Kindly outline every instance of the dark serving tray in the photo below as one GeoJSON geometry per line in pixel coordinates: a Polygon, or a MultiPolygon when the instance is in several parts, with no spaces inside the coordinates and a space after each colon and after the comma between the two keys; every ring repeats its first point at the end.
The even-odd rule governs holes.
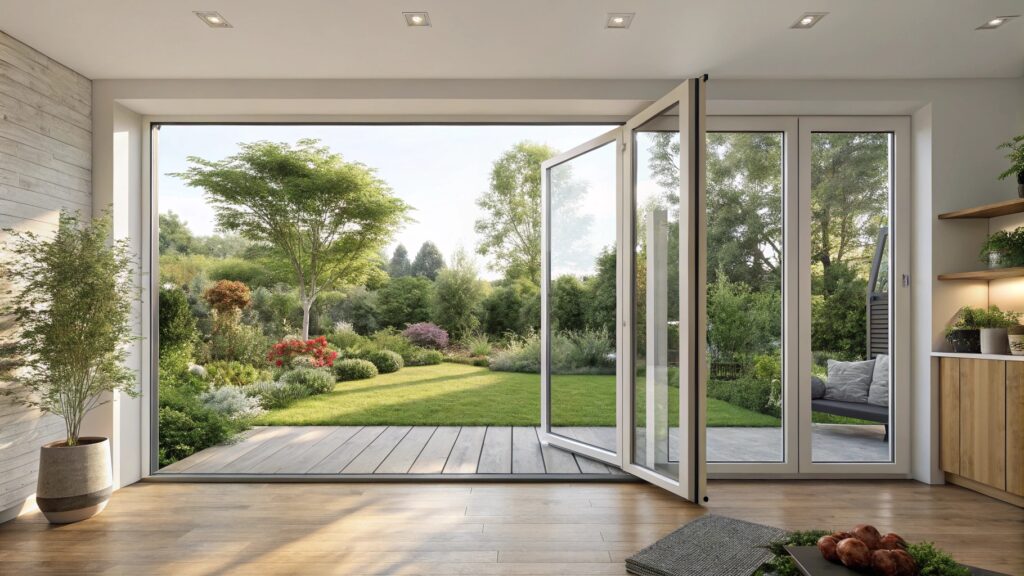
{"type": "MultiPolygon", "coordinates": [[[[821,554],[816,546],[788,546],[784,549],[791,555],[796,563],[797,567],[804,576],[864,576],[864,574],[850,569],[844,566],[827,561],[821,554]]],[[[970,566],[966,566],[973,576],[1009,576],[1004,574],[970,566]]]]}

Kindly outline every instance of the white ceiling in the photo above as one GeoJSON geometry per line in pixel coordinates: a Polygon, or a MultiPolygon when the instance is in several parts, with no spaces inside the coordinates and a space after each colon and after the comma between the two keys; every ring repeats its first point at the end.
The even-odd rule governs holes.
{"type": "Polygon", "coordinates": [[[1024,76],[1024,17],[991,32],[974,29],[995,16],[1024,13],[1024,0],[325,0],[0,0],[0,29],[93,79],[184,78],[388,78],[675,79],[707,72],[717,78],[1003,78],[1024,76]],[[211,30],[192,14],[192,10],[220,11],[235,28],[211,30]],[[630,30],[604,30],[606,12],[636,12],[630,30]],[[792,30],[788,28],[805,11],[831,12],[812,30],[792,30]],[[433,28],[406,28],[401,12],[429,10],[433,28]]]}

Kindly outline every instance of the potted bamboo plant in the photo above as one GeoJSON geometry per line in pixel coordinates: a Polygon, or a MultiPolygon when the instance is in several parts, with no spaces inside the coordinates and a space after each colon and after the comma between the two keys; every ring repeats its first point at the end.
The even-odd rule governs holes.
{"type": "Polygon", "coordinates": [[[109,214],[86,223],[76,214],[61,212],[57,232],[48,238],[29,232],[5,230],[12,237],[3,247],[7,255],[0,265],[0,271],[12,297],[7,313],[14,317],[14,333],[5,346],[5,393],[25,404],[64,419],[66,438],[41,447],[36,500],[40,509],[52,524],[80,521],[101,512],[113,491],[109,438],[81,436],[81,426],[86,413],[107,401],[107,393],[120,392],[136,397],[135,374],[125,366],[126,348],[135,338],[130,321],[132,304],[139,297],[132,275],[133,261],[126,241],[109,243],[111,225],[109,214]]]}
{"type": "Polygon", "coordinates": [[[1011,166],[999,176],[1000,181],[1015,174],[1018,185],[1018,194],[1020,198],[1024,198],[1024,135],[1019,135],[1011,140],[1000,145],[999,149],[1009,149],[1007,156],[1011,163],[1011,166]]]}

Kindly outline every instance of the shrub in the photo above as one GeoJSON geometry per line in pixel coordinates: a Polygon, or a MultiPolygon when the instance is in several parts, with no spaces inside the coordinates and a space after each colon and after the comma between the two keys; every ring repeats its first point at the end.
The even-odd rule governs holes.
{"type": "Polygon", "coordinates": [[[212,314],[213,322],[213,329],[207,348],[208,357],[213,360],[231,360],[253,365],[259,365],[265,362],[267,342],[259,327],[247,325],[240,323],[240,310],[232,310],[222,314],[214,310],[212,314]]]}
{"type": "Polygon", "coordinates": [[[573,275],[563,275],[553,281],[551,287],[551,318],[553,328],[562,331],[577,331],[582,330],[586,327],[587,305],[588,298],[583,283],[573,275]]]}
{"type": "Polygon", "coordinates": [[[210,307],[222,314],[235,310],[240,310],[245,308],[251,303],[251,294],[248,286],[241,282],[229,280],[219,280],[212,286],[205,291],[204,298],[210,307]]]}
{"type": "Polygon", "coordinates": [[[411,323],[423,322],[430,320],[431,305],[434,289],[433,283],[428,278],[412,276],[406,276],[393,279],[384,287],[377,292],[377,306],[380,323],[385,326],[401,327],[411,323]]]}
{"type": "Polygon", "coordinates": [[[455,254],[451,266],[438,272],[435,284],[433,311],[432,316],[435,322],[444,326],[456,336],[468,333],[477,328],[479,324],[479,308],[484,298],[487,285],[478,279],[476,270],[468,255],[460,251],[455,254]]]}
{"type": "Polygon", "coordinates": [[[355,359],[346,359],[335,364],[334,371],[339,381],[348,381],[366,379],[372,378],[378,376],[378,371],[375,365],[367,360],[355,359]]]}
{"type": "Polygon", "coordinates": [[[405,361],[406,366],[421,366],[441,364],[444,360],[443,354],[437,350],[420,348],[416,348],[405,361]]]}
{"type": "Polygon", "coordinates": [[[198,339],[195,319],[191,311],[187,296],[183,290],[172,287],[161,287],[159,294],[159,346],[161,353],[172,348],[186,347],[191,355],[193,345],[198,339]]]}
{"type": "Polygon", "coordinates": [[[252,384],[259,380],[261,375],[259,370],[253,366],[235,361],[215,361],[208,363],[205,367],[208,380],[213,387],[218,388],[226,386],[233,386],[238,387],[252,384]]]}
{"type": "MultiPolygon", "coordinates": [[[[551,335],[549,346],[549,360],[552,372],[559,374],[579,374],[614,373],[614,359],[611,355],[614,351],[610,336],[602,330],[584,330],[586,331],[569,333],[557,332],[551,335]]],[[[539,373],[541,344],[538,334],[532,333],[523,338],[517,337],[510,339],[505,350],[497,352],[490,362],[490,369],[497,371],[539,373]]]]}
{"type": "Polygon", "coordinates": [[[735,380],[724,381],[718,380],[709,380],[707,387],[707,396],[724,401],[730,404],[756,412],[770,415],[780,417],[780,408],[778,401],[781,391],[781,385],[779,380],[762,380],[751,378],[742,378],[735,380]]]}
{"type": "Polygon", "coordinates": [[[256,261],[240,258],[227,258],[217,261],[209,268],[208,277],[214,281],[226,280],[241,283],[253,288],[263,287],[268,288],[274,286],[278,280],[268,267],[256,261]]]}
{"type": "Polygon", "coordinates": [[[417,346],[439,349],[447,347],[448,343],[448,332],[436,325],[428,322],[421,322],[409,326],[402,333],[411,343],[417,346]]]}
{"type": "Polygon", "coordinates": [[[412,352],[416,348],[410,340],[401,333],[397,332],[394,328],[388,328],[374,333],[369,344],[363,348],[367,352],[377,350],[388,350],[398,353],[404,357],[412,352]]]}
{"type": "Polygon", "coordinates": [[[467,337],[462,341],[471,356],[489,356],[493,348],[486,334],[478,334],[467,337]]]}
{"type": "Polygon", "coordinates": [[[523,322],[522,313],[524,306],[522,291],[518,286],[502,286],[493,290],[482,302],[482,328],[486,334],[496,337],[501,337],[507,333],[522,334],[526,332],[526,327],[523,322]]]}
{"type": "Polygon", "coordinates": [[[378,318],[377,301],[376,294],[369,291],[363,287],[357,287],[349,293],[339,307],[341,318],[347,322],[351,323],[356,332],[360,334],[369,334],[377,330],[380,325],[378,318]]]}
{"type": "Polygon", "coordinates": [[[276,409],[285,407],[297,400],[310,396],[310,391],[302,385],[271,381],[264,381],[246,387],[242,390],[246,395],[256,398],[263,409],[276,409]]]}
{"type": "Polygon", "coordinates": [[[338,330],[325,336],[329,343],[335,348],[342,351],[353,348],[365,347],[370,341],[367,337],[360,335],[350,329],[348,330],[338,330]]]}
{"type": "Polygon", "coordinates": [[[365,359],[373,364],[380,374],[384,374],[396,372],[400,370],[404,367],[404,362],[402,356],[397,353],[390,350],[377,350],[366,355],[365,359]]]}
{"type": "Polygon", "coordinates": [[[444,361],[454,363],[482,367],[488,367],[490,363],[488,357],[484,356],[470,356],[455,354],[457,355],[448,355],[444,356],[444,361]]]}
{"type": "Polygon", "coordinates": [[[162,379],[166,375],[178,375],[188,371],[193,360],[192,347],[188,345],[180,345],[176,347],[161,349],[159,353],[159,370],[162,379]]]}
{"type": "Polygon", "coordinates": [[[209,390],[198,397],[201,404],[206,408],[214,411],[233,419],[251,418],[260,415],[262,411],[258,399],[250,397],[244,393],[242,389],[235,387],[224,387],[217,389],[209,390]]]}
{"type": "Polygon", "coordinates": [[[160,465],[165,466],[206,448],[222,443],[247,427],[244,419],[233,420],[224,414],[203,405],[195,394],[195,386],[203,383],[187,377],[177,386],[164,386],[165,382],[161,379],[159,421],[159,448],[158,453],[160,465]]]}
{"type": "Polygon", "coordinates": [[[602,329],[587,329],[568,335],[573,345],[568,353],[567,363],[570,370],[614,373],[615,366],[614,347],[614,342],[607,332],[602,329]]]}
{"type": "Polygon", "coordinates": [[[307,389],[311,395],[328,393],[333,390],[335,383],[335,379],[331,372],[326,369],[316,368],[298,368],[298,369],[286,372],[281,376],[280,381],[287,385],[292,384],[301,386],[307,389]]]}
{"type": "Polygon", "coordinates": [[[286,368],[293,367],[296,359],[300,357],[308,357],[307,363],[314,367],[332,367],[339,353],[330,349],[326,337],[320,336],[309,340],[304,340],[292,338],[283,340],[273,345],[267,355],[267,360],[273,365],[286,368]]]}
{"type": "Polygon", "coordinates": [[[495,354],[490,363],[491,370],[511,372],[540,373],[540,339],[536,333],[532,333],[525,337],[514,337],[509,340],[506,349],[495,354]]]}
{"type": "Polygon", "coordinates": [[[252,296],[251,309],[255,314],[265,333],[274,338],[280,338],[293,331],[295,326],[300,326],[302,321],[302,309],[296,291],[284,285],[280,285],[273,288],[259,287],[254,290],[252,296]]]}

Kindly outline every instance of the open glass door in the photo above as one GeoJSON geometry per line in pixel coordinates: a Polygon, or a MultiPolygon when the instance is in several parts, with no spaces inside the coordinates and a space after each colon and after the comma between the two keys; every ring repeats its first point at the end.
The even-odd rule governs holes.
{"type": "Polygon", "coordinates": [[[542,338],[542,438],[545,442],[620,466],[623,470],[693,501],[703,497],[705,484],[704,425],[704,293],[705,277],[703,216],[704,110],[701,80],[687,81],[617,129],[543,163],[542,338]],[[560,308],[559,293],[579,282],[597,282],[615,270],[614,312],[608,299],[596,299],[583,314],[591,317],[581,333],[571,311],[560,308]],[[584,394],[589,401],[609,397],[598,389],[611,383],[604,374],[615,370],[615,406],[605,406],[601,422],[583,423],[560,408],[568,394],[584,394]],[[613,337],[614,357],[593,354],[585,360],[567,358],[566,349],[582,350],[580,343],[600,340],[613,337]],[[598,223],[614,212],[614,226],[593,226],[583,231],[568,223],[580,221],[572,211],[582,206],[598,223]],[[580,378],[588,378],[588,389],[571,385],[580,378]]]}

